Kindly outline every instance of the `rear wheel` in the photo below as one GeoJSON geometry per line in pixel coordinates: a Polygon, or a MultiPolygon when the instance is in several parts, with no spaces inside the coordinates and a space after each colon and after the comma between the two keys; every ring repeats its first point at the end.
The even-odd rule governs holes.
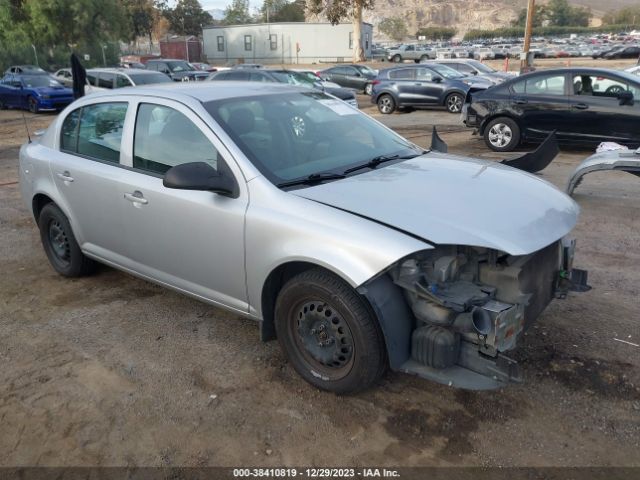
{"type": "Polygon", "coordinates": [[[69,277],[78,277],[91,273],[95,267],[95,262],[87,257],[82,253],[71,228],[70,222],[56,204],[49,203],[41,211],[38,222],[41,239],[45,252],[52,266],[59,274],[69,277]]]}
{"type": "Polygon", "coordinates": [[[390,114],[394,112],[396,108],[396,103],[392,96],[388,94],[383,94],[378,98],[377,103],[380,113],[385,114],[390,114]]]}
{"type": "Polygon", "coordinates": [[[422,55],[419,60],[419,63],[426,63],[429,59],[428,55],[422,55]]]}
{"type": "Polygon", "coordinates": [[[364,91],[365,94],[370,96],[372,93],[373,84],[369,83],[365,86],[364,91]]]}
{"type": "Polygon", "coordinates": [[[445,107],[449,113],[459,113],[462,111],[462,107],[464,102],[464,98],[461,94],[457,93],[452,93],[446,97],[445,102],[445,107]]]}
{"type": "Polygon", "coordinates": [[[0,110],[5,110],[7,108],[5,104],[2,100],[1,98],[0,101],[0,110]]]}
{"type": "Polygon", "coordinates": [[[343,280],[322,269],[317,268],[301,273],[287,282],[278,295],[275,310],[275,324],[279,342],[285,354],[297,372],[308,382],[318,388],[340,394],[356,392],[371,386],[383,373],[386,365],[386,357],[383,337],[377,322],[362,298],[343,280]]]}
{"type": "Polygon", "coordinates": [[[484,139],[487,146],[492,150],[502,152],[507,151],[511,151],[517,147],[520,142],[520,129],[515,121],[506,117],[500,117],[489,122],[484,131],[484,139]]]}

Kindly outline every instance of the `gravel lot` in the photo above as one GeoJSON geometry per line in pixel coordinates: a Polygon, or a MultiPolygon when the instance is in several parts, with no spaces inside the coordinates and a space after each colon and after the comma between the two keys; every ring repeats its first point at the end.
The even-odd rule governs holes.
{"type": "MultiPolygon", "coordinates": [[[[69,280],[56,275],[46,260],[33,219],[21,202],[17,182],[17,154],[25,135],[20,112],[4,111],[0,113],[0,367],[0,465],[124,465],[191,466],[304,465],[325,466],[372,465],[593,466],[640,466],[640,348],[614,341],[614,337],[640,344],[640,178],[616,171],[589,175],[574,195],[583,211],[574,235],[578,238],[577,266],[588,269],[593,291],[553,302],[526,336],[517,352],[527,383],[494,392],[464,392],[399,374],[387,374],[376,388],[353,397],[338,397],[315,390],[296,376],[274,342],[262,344],[254,323],[106,267],[90,278],[69,280]]],[[[453,115],[433,110],[383,118],[401,133],[426,146],[432,124],[437,123],[452,152],[496,159],[453,115]]],[[[571,170],[589,151],[564,151],[541,176],[562,188],[571,170]]],[[[51,114],[27,115],[31,129],[43,128],[55,117],[51,114]]]]}

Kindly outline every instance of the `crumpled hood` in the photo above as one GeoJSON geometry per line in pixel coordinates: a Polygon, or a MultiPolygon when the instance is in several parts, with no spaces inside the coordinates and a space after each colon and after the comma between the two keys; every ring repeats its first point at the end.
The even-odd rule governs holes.
{"type": "Polygon", "coordinates": [[[451,156],[432,152],[417,158],[379,167],[375,170],[336,181],[290,192],[296,195],[353,213],[387,225],[436,244],[451,244],[477,246],[497,249],[513,255],[523,255],[539,250],[566,235],[576,224],[579,208],[572,199],[547,182],[527,173],[496,163],[451,156]]]}

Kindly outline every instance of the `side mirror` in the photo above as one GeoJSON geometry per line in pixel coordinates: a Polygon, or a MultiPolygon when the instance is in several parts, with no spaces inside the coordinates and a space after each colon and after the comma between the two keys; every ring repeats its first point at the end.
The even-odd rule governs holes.
{"type": "Polygon", "coordinates": [[[478,72],[474,70],[475,71],[470,72],[473,74],[471,75],[477,76],[478,74],[478,72]]]}
{"type": "Polygon", "coordinates": [[[167,188],[189,190],[210,191],[218,194],[235,198],[239,195],[239,189],[237,184],[223,162],[219,160],[220,171],[218,171],[205,162],[192,162],[178,165],[169,169],[165,174],[163,180],[163,185],[167,188]]]}
{"type": "Polygon", "coordinates": [[[443,79],[441,78],[443,77],[436,76],[435,75],[432,79],[433,82],[437,83],[441,83],[443,79]]]}
{"type": "Polygon", "coordinates": [[[360,72],[356,72],[355,75],[357,77],[362,77],[362,74],[360,72]]]}
{"type": "Polygon", "coordinates": [[[619,101],[619,105],[623,106],[627,105],[632,106],[634,105],[634,96],[632,92],[628,91],[622,91],[618,96],[619,101]]]}

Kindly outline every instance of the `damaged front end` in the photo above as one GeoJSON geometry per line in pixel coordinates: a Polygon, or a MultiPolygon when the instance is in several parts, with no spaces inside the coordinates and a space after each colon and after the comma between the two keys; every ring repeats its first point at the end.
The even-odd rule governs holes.
{"type": "Polygon", "coordinates": [[[393,286],[399,294],[395,299],[387,296],[381,304],[372,284],[363,290],[374,306],[381,322],[386,337],[394,337],[387,344],[389,350],[407,348],[403,356],[396,351],[389,351],[392,368],[445,384],[468,389],[491,389],[522,380],[517,364],[504,353],[514,349],[520,336],[542,312],[553,298],[563,298],[569,290],[586,290],[586,272],[572,268],[574,241],[560,240],[532,254],[515,256],[492,249],[462,246],[440,246],[401,260],[388,271],[389,289],[393,286]],[[410,329],[398,329],[389,315],[395,316],[395,322],[404,321],[397,317],[409,315],[410,329]],[[390,311],[391,303],[403,301],[408,309],[401,310],[390,311]]]}

